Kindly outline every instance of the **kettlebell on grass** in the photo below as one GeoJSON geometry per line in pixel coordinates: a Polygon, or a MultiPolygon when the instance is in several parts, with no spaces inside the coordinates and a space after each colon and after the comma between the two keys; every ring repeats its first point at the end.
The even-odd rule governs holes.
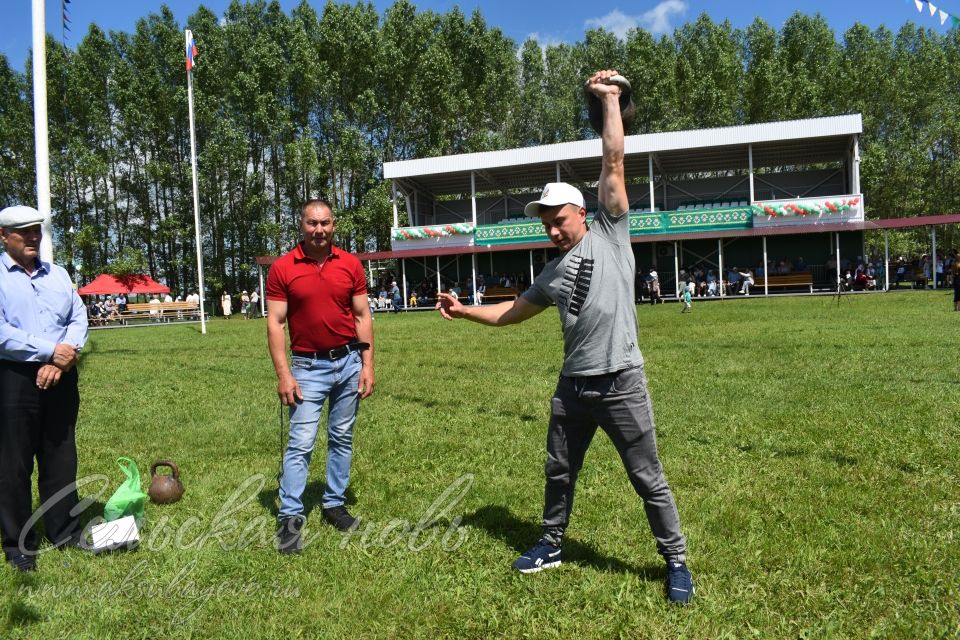
{"type": "Polygon", "coordinates": [[[171,460],[161,460],[154,463],[151,467],[151,483],[148,492],[151,502],[158,504],[168,504],[176,502],[181,498],[184,492],[184,488],[179,478],[179,467],[171,460]],[[172,474],[157,474],[157,468],[166,466],[170,468],[172,474]]]}

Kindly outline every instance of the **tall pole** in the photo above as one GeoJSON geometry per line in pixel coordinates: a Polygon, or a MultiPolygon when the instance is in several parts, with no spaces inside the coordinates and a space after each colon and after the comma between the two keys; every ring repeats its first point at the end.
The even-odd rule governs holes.
{"type": "MultiPolygon", "coordinates": [[[[202,334],[206,334],[206,329],[204,305],[204,284],[201,237],[200,227],[198,189],[195,130],[192,73],[192,69],[187,67],[188,95],[188,105],[190,133],[192,177],[193,204],[195,223],[195,236],[200,314],[202,334]]],[[[191,30],[185,30],[185,50],[189,51],[193,46],[193,38],[191,30]]]]}
{"type": "Polygon", "coordinates": [[[838,231],[835,235],[836,237],[836,273],[837,277],[836,279],[835,286],[839,292],[840,289],[841,281],[841,274],[840,263],[841,259],[840,254],[840,235],[838,231]]]}
{"type": "Polygon", "coordinates": [[[35,157],[37,188],[37,210],[44,217],[41,224],[42,234],[40,249],[41,261],[52,262],[53,258],[49,161],[46,61],[45,41],[46,33],[44,0],[32,0],[33,89],[34,109],[35,157]]]}
{"type": "Polygon", "coordinates": [[[764,295],[768,297],[769,293],[768,285],[769,275],[770,275],[768,271],[769,267],[768,255],[767,246],[767,237],[763,235],[762,239],[763,249],[763,261],[764,283],[764,295]]]}
{"type": "Polygon", "coordinates": [[[724,277],[725,279],[723,260],[723,242],[722,238],[718,238],[718,269],[717,280],[719,287],[719,294],[721,299],[725,296],[724,285],[724,277]]]}
{"type": "Polygon", "coordinates": [[[471,267],[473,291],[473,303],[475,307],[480,304],[477,293],[478,289],[477,282],[477,275],[476,254],[472,252],[471,257],[471,267]]]}
{"type": "Polygon", "coordinates": [[[261,316],[266,317],[265,304],[265,291],[264,286],[263,271],[261,265],[258,263],[257,267],[258,271],[260,302],[260,308],[261,316]]]}
{"type": "Polygon", "coordinates": [[[405,259],[401,259],[402,275],[402,282],[403,296],[402,305],[405,310],[408,304],[407,285],[407,280],[405,259]]]}
{"type": "Polygon", "coordinates": [[[885,250],[884,257],[885,255],[884,264],[884,290],[889,291],[889,251],[889,230],[884,228],[884,244],[885,250]]]}
{"type": "Polygon", "coordinates": [[[677,241],[673,241],[674,249],[674,258],[675,287],[675,292],[678,298],[680,297],[680,290],[679,267],[680,263],[679,260],[679,256],[678,245],[677,241]]]}
{"type": "Polygon", "coordinates": [[[936,227],[931,225],[932,249],[930,264],[931,274],[933,282],[933,289],[936,290],[937,288],[936,255],[937,251],[937,246],[936,227]]]}

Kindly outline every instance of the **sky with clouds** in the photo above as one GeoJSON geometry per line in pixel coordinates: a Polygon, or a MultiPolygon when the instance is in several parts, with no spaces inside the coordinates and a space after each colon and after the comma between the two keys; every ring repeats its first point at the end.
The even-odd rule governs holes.
{"type": "MultiPolygon", "coordinates": [[[[523,0],[412,0],[417,9],[445,13],[456,5],[468,14],[478,8],[489,25],[499,27],[519,44],[531,36],[544,45],[581,40],[586,29],[601,27],[623,38],[631,28],[643,28],[656,35],[669,34],[676,28],[705,12],[718,22],[729,19],[735,27],[746,27],[758,16],[777,28],[794,12],[821,13],[839,35],[857,21],[874,28],[882,24],[895,30],[909,20],[938,31],[946,31],[952,22],[940,25],[939,14],[930,16],[926,3],[919,12],[913,0],[816,0],[805,2],[794,0],[770,0],[760,3],[719,0],[523,0]]],[[[92,21],[106,30],[131,31],[137,19],[151,10],[158,10],[160,3],[112,2],[105,0],[71,0],[72,29],[67,43],[76,45],[92,21]]],[[[23,69],[31,43],[31,2],[27,0],[3,0],[4,18],[0,23],[0,50],[15,68],[23,69]]],[[[202,4],[221,15],[230,0],[165,0],[181,23],[202,4]]],[[[59,38],[61,34],[60,0],[45,0],[48,31],[59,38]]],[[[949,14],[960,16],[960,0],[933,0],[935,6],[949,14]]],[[[280,0],[281,6],[289,12],[301,0],[280,0]]],[[[374,0],[374,5],[382,11],[392,4],[392,0],[374,0]]],[[[310,0],[321,11],[325,0],[310,0]]],[[[202,34],[197,34],[198,45],[202,47],[202,34]]]]}

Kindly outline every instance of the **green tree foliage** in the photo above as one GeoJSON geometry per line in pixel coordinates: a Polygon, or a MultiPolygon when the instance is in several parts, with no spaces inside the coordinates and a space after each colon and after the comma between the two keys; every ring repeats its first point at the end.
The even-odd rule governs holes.
{"type": "MultiPolygon", "coordinates": [[[[896,32],[857,24],[838,36],[820,15],[793,14],[778,30],[759,18],[742,31],[703,16],[658,39],[637,28],[621,39],[601,29],[587,31],[580,42],[543,45],[533,39],[515,44],[479,13],[418,11],[410,0],[398,0],[380,16],[373,4],[328,2],[317,9],[305,0],[286,14],[276,0],[233,1],[220,17],[202,6],[182,26],[165,6],[139,20],[131,32],[105,32],[93,25],[73,50],[48,39],[47,51],[52,193],[58,256],[85,281],[102,271],[145,270],[181,293],[195,283],[195,244],[183,28],[193,29],[199,49],[194,84],[202,246],[209,288],[237,290],[255,287],[254,256],[284,252],[296,241],[299,203],[318,196],[332,201],[338,217],[338,243],[356,251],[388,248],[392,215],[389,186],[381,179],[384,161],[570,141],[593,135],[587,125],[581,83],[597,67],[616,67],[634,82],[637,116],[631,134],[860,112],[865,120],[860,144],[862,186],[870,214],[883,217],[952,211],[960,207],[960,34],[943,35],[908,23],[896,32]]],[[[0,204],[34,201],[31,65],[21,74],[0,56],[0,204]]]]}

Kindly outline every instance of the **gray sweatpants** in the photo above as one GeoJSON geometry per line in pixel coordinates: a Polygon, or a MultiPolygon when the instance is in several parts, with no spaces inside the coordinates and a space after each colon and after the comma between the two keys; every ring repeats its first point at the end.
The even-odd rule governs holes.
{"type": "Polygon", "coordinates": [[[545,536],[558,543],[568,525],[573,505],[575,484],[586,453],[598,426],[607,433],[619,453],[633,487],[642,499],[649,524],[657,543],[658,552],[668,560],[685,560],[686,542],[680,530],[679,517],[672,492],[666,481],[657,453],[653,411],[647,388],[643,365],[615,373],[577,378],[561,376],[554,394],[547,443],[546,479],[543,524],[545,536]]]}

